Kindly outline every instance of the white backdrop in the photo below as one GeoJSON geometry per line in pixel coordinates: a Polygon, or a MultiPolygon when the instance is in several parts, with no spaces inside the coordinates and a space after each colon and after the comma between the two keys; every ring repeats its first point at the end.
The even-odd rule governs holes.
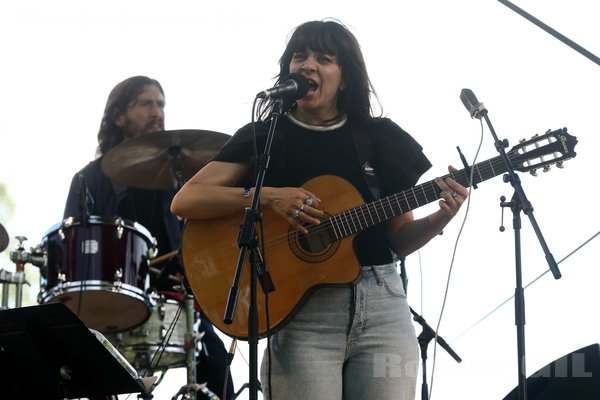
{"type": "MultiPolygon", "coordinates": [[[[306,20],[335,17],[350,27],[362,45],[370,75],[386,113],[420,142],[434,165],[422,181],[444,174],[448,164],[462,166],[455,149],[458,144],[471,162],[481,139],[479,123],[471,119],[459,99],[461,88],[471,88],[486,105],[498,136],[515,144],[520,139],[563,127],[578,138],[577,158],[536,178],[524,173],[520,176],[545,239],[557,262],[600,230],[600,217],[596,205],[595,153],[599,148],[597,114],[600,103],[599,66],[499,3],[491,0],[429,1],[306,1],[296,5],[272,1],[229,1],[215,2],[138,0],[93,2],[25,0],[0,4],[1,93],[0,98],[0,179],[17,207],[11,220],[0,221],[12,236],[27,235],[29,247],[39,243],[46,230],[61,219],[68,186],[74,173],[94,157],[97,130],[108,91],[120,80],[139,73],[161,80],[167,96],[166,129],[207,129],[231,134],[250,119],[252,97],[259,91],[271,86],[288,32],[306,20]]],[[[513,295],[515,284],[514,240],[510,212],[504,212],[505,233],[498,231],[501,221],[500,196],[512,197],[512,188],[499,177],[481,184],[473,193],[449,282],[448,278],[454,246],[466,206],[445,233],[406,261],[410,276],[409,301],[435,328],[448,283],[448,297],[439,332],[464,361],[458,364],[438,346],[432,399],[502,398],[517,384],[516,337],[512,299],[478,323],[481,319],[513,295]]],[[[594,240],[559,265],[564,277],[556,281],[548,273],[526,290],[526,343],[528,375],[564,354],[599,341],[596,317],[599,305],[597,255],[600,245],[594,240]]],[[[597,3],[582,0],[562,1],[521,0],[515,3],[596,55],[600,54],[597,3]]],[[[524,283],[530,282],[549,268],[528,219],[523,215],[522,246],[524,283]]],[[[155,392],[156,398],[170,398],[186,380],[182,370],[171,371],[155,392]]],[[[247,344],[241,344],[232,367],[236,390],[248,379],[247,344]]],[[[28,267],[27,303],[34,304],[39,288],[35,268],[28,267]]],[[[497,155],[488,128],[484,129],[480,161],[497,155]]],[[[434,211],[435,204],[416,211],[417,217],[434,211]]],[[[12,269],[5,250],[0,268],[12,269]]],[[[429,344],[429,368],[433,363],[433,343],[429,344]]]]}

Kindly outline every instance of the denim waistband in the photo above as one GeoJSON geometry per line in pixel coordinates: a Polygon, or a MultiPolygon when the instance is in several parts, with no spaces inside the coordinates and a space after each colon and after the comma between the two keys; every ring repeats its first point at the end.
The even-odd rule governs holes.
{"type": "Polygon", "coordinates": [[[361,268],[364,272],[364,270],[375,269],[383,269],[391,267],[396,268],[396,262],[391,262],[391,263],[376,265],[365,265],[361,266],[361,268]]]}

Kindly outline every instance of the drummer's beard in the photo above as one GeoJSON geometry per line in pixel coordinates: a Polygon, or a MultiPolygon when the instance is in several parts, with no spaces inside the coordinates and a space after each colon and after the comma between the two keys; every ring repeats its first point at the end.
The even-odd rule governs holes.
{"type": "Polygon", "coordinates": [[[164,131],[164,118],[155,118],[142,127],[141,127],[133,121],[129,119],[125,120],[125,124],[123,127],[123,134],[125,139],[129,139],[151,133],[155,132],[164,131]]]}

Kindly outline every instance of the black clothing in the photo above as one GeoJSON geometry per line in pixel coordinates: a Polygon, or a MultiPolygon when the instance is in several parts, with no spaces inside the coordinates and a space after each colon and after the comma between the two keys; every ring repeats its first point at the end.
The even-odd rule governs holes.
{"type": "MultiPolygon", "coordinates": [[[[374,201],[379,193],[374,193],[373,186],[378,188],[382,197],[405,190],[414,186],[422,174],[430,168],[431,164],[422,152],[422,148],[412,137],[388,118],[377,118],[368,126],[359,126],[348,121],[340,127],[327,131],[314,130],[296,124],[289,118],[280,118],[273,141],[269,170],[265,178],[265,186],[300,186],[309,179],[326,174],[337,175],[348,181],[359,191],[366,202],[374,201]],[[372,184],[374,178],[379,182],[372,184]]],[[[358,234],[354,242],[354,249],[361,265],[378,265],[390,263],[392,259],[383,224],[379,224],[358,234]]],[[[216,156],[215,160],[227,162],[249,162],[252,158],[252,125],[245,125],[224,146],[216,156]]],[[[259,122],[256,126],[258,149],[259,153],[263,151],[268,125],[259,122]]],[[[248,177],[239,185],[252,186],[254,182],[252,177],[248,177]]]]}

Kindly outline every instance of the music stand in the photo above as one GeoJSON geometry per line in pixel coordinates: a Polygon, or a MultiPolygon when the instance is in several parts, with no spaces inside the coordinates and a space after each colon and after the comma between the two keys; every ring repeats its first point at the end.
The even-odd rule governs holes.
{"type": "Polygon", "coordinates": [[[3,399],[25,399],[38,398],[53,399],[103,396],[146,391],[144,381],[134,378],[101,343],[87,327],[61,302],[0,311],[0,387],[3,399]]]}

